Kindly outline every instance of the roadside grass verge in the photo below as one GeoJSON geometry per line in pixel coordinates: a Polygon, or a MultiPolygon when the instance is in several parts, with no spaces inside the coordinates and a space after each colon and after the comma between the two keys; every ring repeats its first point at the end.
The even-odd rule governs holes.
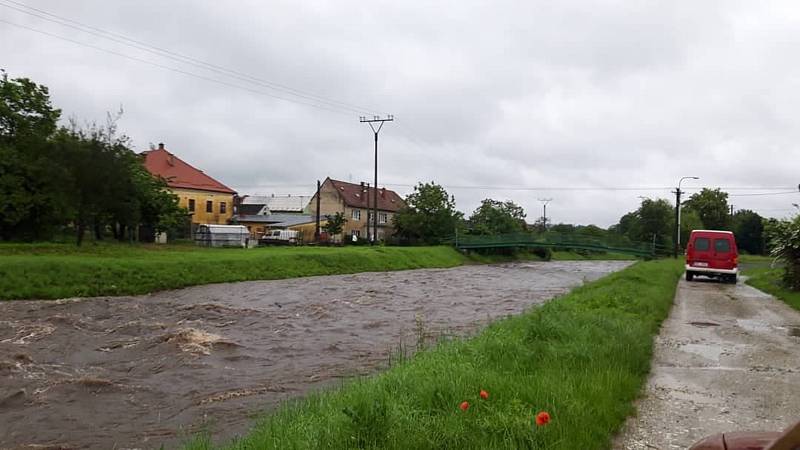
{"type": "Polygon", "coordinates": [[[465,258],[451,247],[279,247],[248,249],[213,249],[182,245],[170,246],[105,244],[80,247],[60,244],[30,245],[0,245],[0,299],[51,299],[80,296],[129,295],[210,283],[278,279],[297,277],[437,267],[453,267],[463,263],[465,258]]]}
{"type": "Polygon", "coordinates": [[[742,272],[748,276],[746,283],[755,288],[772,295],[783,301],[795,309],[800,310],[800,292],[787,289],[782,282],[783,268],[756,267],[751,269],[746,269],[742,272]]]}
{"type": "MultiPolygon", "coordinates": [[[[401,361],[382,374],[350,381],[338,389],[322,392],[288,404],[260,420],[247,436],[221,447],[232,450],[257,449],[356,448],[387,449],[479,448],[584,449],[609,448],[611,437],[634,410],[632,401],[637,397],[649,371],[654,336],[669,312],[683,266],[672,259],[640,263],[576,289],[564,296],[519,315],[495,322],[473,338],[446,342],[401,361]],[[533,419],[538,411],[548,411],[552,416],[551,424],[537,428],[533,419]],[[466,412],[458,408],[463,400],[471,404],[466,412]],[[490,392],[487,401],[479,397],[480,389],[490,392]]],[[[215,448],[211,438],[201,436],[186,445],[185,450],[204,450],[215,448]]]]}

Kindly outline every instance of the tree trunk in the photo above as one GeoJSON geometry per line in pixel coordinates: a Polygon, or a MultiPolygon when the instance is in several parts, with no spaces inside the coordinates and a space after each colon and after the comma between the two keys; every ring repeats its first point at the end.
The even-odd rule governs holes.
{"type": "Polygon", "coordinates": [[[104,240],[103,239],[103,234],[102,225],[97,221],[95,221],[93,227],[95,240],[100,241],[104,240]]]}
{"type": "Polygon", "coordinates": [[[76,242],[77,246],[81,246],[82,244],[83,239],[85,231],[85,225],[82,220],[78,220],[76,224],[76,231],[77,235],[76,238],[76,242]]]}

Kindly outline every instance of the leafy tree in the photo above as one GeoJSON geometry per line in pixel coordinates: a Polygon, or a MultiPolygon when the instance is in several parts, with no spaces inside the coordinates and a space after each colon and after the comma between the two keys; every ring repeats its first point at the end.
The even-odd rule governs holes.
{"type": "Polygon", "coordinates": [[[342,212],[337,212],[332,215],[326,215],[326,223],[323,227],[323,230],[327,232],[331,236],[338,236],[343,230],[345,224],[347,220],[342,212]]]}
{"type": "Polygon", "coordinates": [[[455,200],[453,196],[449,195],[443,187],[433,182],[429,183],[420,183],[414,187],[414,192],[406,196],[406,206],[397,213],[394,217],[395,235],[401,238],[413,240],[420,240],[428,244],[436,244],[453,234],[463,218],[463,214],[455,209],[455,200]]]}
{"type": "Polygon", "coordinates": [[[738,248],[752,254],[764,254],[764,220],[760,215],[753,211],[749,210],[740,210],[735,213],[733,217],[733,230],[736,237],[738,248]]]}
{"type": "Polygon", "coordinates": [[[631,241],[644,242],[651,242],[655,239],[655,243],[663,248],[669,248],[673,245],[674,221],[674,208],[666,199],[643,199],[638,209],[622,216],[619,223],[612,227],[614,231],[628,237],[631,241]]]}
{"type": "Polygon", "coordinates": [[[718,189],[711,189],[705,188],[700,192],[692,195],[685,203],[686,208],[696,211],[705,229],[710,229],[726,230],[729,228],[730,216],[729,218],[728,194],[718,189]]]}
{"type": "Polygon", "coordinates": [[[490,199],[485,199],[478,208],[474,211],[469,220],[473,232],[477,234],[497,234],[519,232],[525,231],[527,227],[525,221],[526,214],[524,212],[523,208],[510,201],[503,202],[490,199]]]}
{"type": "Polygon", "coordinates": [[[5,241],[12,238],[39,239],[48,237],[61,219],[69,214],[69,206],[61,188],[67,175],[60,161],[60,155],[53,150],[48,141],[56,129],[61,110],[52,107],[48,89],[25,78],[9,79],[5,72],[0,71],[0,166],[0,235],[5,241]]]}

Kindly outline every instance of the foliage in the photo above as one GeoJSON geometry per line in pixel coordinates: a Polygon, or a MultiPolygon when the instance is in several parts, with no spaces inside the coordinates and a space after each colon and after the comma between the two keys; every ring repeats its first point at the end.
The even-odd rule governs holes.
{"type": "Polygon", "coordinates": [[[454,197],[448,194],[442,186],[432,183],[420,183],[414,187],[414,192],[406,196],[406,206],[398,212],[394,217],[395,234],[400,238],[415,241],[419,241],[429,244],[437,244],[454,234],[463,217],[463,213],[456,210],[454,197]]]}
{"type": "Polygon", "coordinates": [[[342,233],[345,223],[346,225],[347,220],[343,212],[337,212],[334,214],[325,216],[327,221],[322,228],[326,232],[331,236],[336,236],[342,233]]]}
{"type": "MultiPolygon", "coordinates": [[[[258,422],[248,435],[229,444],[228,449],[341,448],[423,449],[442,448],[525,448],[578,449],[609,448],[614,434],[634,410],[633,404],[649,372],[653,338],[668,314],[682,268],[679,261],[667,260],[638,264],[580,288],[521,315],[497,321],[474,338],[444,342],[394,366],[380,375],[358,379],[338,389],[313,394],[297,403],[290,403],[258,422]],[[533,426],[538,411],[549,411],[552,420],[546,427],[533,426]],[[471,404],[465,412],[458,407],[465,400],[471,404]],[[487,390],[489,399],[480,399],[480,390],[487,390]]],[[[191,442],[187,449],[209,448],[212,439],[191,442]]]]}
{"type": "Polygon", "coordinates": [[[771,250],[771,254],[782,261],[785,265],[783,280],[788,288],[795,291],[800,291],[800,215],[792,220],[779,221],[772,232],[771,250]]]}
{"type": "Polygon", "coordinates": [[[744,273],[747,277],[746,283],[760,290],[775,296],[783,301],[795,309],[800,310],[800,292],[787,289],[782,280],[783,274],[781,269],[765,267],[756,268],[745,270],[744,273]]]}
{"type": "Polygon", "coordinates": [[[700,192],[692,195],[685,203],[685,208],[696,211],[705,229],[724,230],[729,230],[730,220],[729,207],[727,202],[728,194],[718,189],[713,189],[705,188],[700,192]]]}
{"type": "Polygon", "coordinates": [[[732,221],[732,228],[737,241],[737,246],[740,251],[744,251],[750,254],[764,254],[764,219],[758,214],[750,210],[739,210],[734,215],[732,221]]]}
{"type": "Polygon", "coordinates": [[[653,200],[646,197],[641,203],[637,210],[623,215],[617,225],[613,226],[612,230],[627,237],[633,242],[653,242],[654,238],[656,245],[662,248],[671,248],[673,244],[674,224],[674,208],[666,199],[659,199],[653,200]]]}
{"type": "Polygon", "coordinates": [[[4,240],[39,240],[48,238],[59,228],[72,226],[79,246],[89,228],[101,240],[109,229],[117,239],[136,238],[139,227],[143,226],[157,232],[165,231],[178,225],[186,213],[178,207],[177,197],[167,191],[165,182],[154,178],[145,169],[139,156],[129,148],[128,138],[116,134],[116,123],[121,115],[109,116],[104,127],[92,123],[81,129],[72,122],[69,127],[57,128],[60,111],[51,107],[48,89],[25,79],[10,80],[4,72],[0,84],[0,236],[4,240]]]}
{"type": "Polygon", "coordinates": [[[503,202],[490,199],[484,199],[481,204],[473,213],[469,219],[469,224],[471,228],[471,232],[477,234],[504,234],[525,231],[527,227],[525,221],[526,214],[524,212],[523,208],[510,201],[503,202]]]}

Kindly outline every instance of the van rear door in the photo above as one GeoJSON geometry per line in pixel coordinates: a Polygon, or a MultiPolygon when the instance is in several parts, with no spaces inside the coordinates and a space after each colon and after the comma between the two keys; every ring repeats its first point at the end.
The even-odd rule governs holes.
{"type": "Polygon", "coordinates": [[[729,270],[735,268],[735,261],[734,245],[732,241],[732,237],[726,236],[718,236],[713,238],[713,245],[712,252],[711,267],[717,269],[724,269],[729,270]]]}
{"type": "Polygon", "coordinates": [[[712,240],[708,235],[696,234],[692,236],[690,253],[691,257],[691,265],[695,267],[701,267],[706,268],[711,267],[712,253],[712,240]]]}

